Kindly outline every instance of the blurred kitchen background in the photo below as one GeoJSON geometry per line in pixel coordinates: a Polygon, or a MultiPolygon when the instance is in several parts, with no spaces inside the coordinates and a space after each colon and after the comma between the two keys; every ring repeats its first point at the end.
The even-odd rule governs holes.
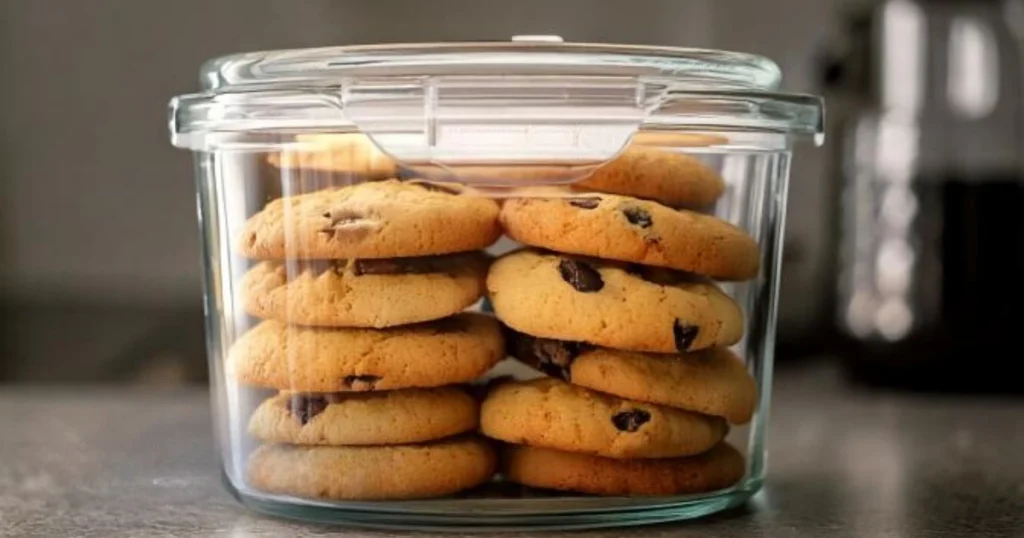
{"type": "Polygon", "coordinates": [[[453,0],[179,0],[175,2],[0,0],[0,266],[0,381],[64,382],[110,380],[150,383],[204,382],[206,375],[193,173],[190,155],[169,145],[165,105],[172,95],[198,90],[198,67],[209,57],[249,50],[401,41],[505,40],[516,34],[558,34],[568,41],[619,42],[733,49],[764,54],[782,66],[785,90],[826,94],[830,138],[824,149],[799,148],[792,173],[777,361],[841,360],[865,380],[919,378],[920,371],[953,371],[946,354],[981,362],[993,350],[957,347],[960,341],[986,341],[1002,327],[1021,326],[1024,221],[1017,155],[1021,149],[1021,58],[1017,23],[1024,17],[1018,2],[789,0],[533,0],[464,2],[453,0]],[[951,310],[983,316],[974,322],[948,317],[951,310]],[[936,334],[954,335],[955,342],[935,339],[936,334]]]}

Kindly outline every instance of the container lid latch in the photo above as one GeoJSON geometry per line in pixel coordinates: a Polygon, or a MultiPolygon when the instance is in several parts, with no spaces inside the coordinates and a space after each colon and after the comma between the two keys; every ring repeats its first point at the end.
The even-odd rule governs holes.
{"type": "Polygon", "coordinates": [[[650,110],[656,110],[664,96],[664,88],[650,87],[634,77],[596,76],[567,76],[562,74],[549,76],[458,75],[355,78],[342,83],[342,103],[346,116],[364,133],[370,136],[380,149],[407,168],[429,179],[495,186],[513,186],[527,184],[566,184],[585,178],[592,170],[616,156],[639,128],[650,110]]]}

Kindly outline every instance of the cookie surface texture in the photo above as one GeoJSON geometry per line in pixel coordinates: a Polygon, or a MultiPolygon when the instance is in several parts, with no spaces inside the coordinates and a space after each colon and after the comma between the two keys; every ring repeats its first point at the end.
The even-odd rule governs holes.
{"type": "Polygon", "coordinates": [[[661,458],[694,455],[708,450],[723,439],[728,429],[723,419],[658,405],[638,402],[601,394],[551,378],[541,378],[529,381],[509,381],[496,384],[489,392],[481,407],[481,432],[489,437],[511,443],[593,454],[613,458],[661,458]]]}
{"type": "Polygon", "coordinates": [[[256,449],[249,458],[247,475],[251,486],[267,492],[312,498],[340,500],[390,500],[423,498],[443,496],[476,486],[492,477],[496,462],[494,451],[485,440],[472,437],[461,437],[440,442],[410,445],[353,447],[283,445],[275,444],[264,445],[256,449]]]}
{"type": "Polygon", "coordinates": [[[504,201],[501,211],[501,222],[510,237],[524,244],[561,252],[682,270],[724,280],[743,280],[757,276],[760,265],[759,248],[754,239],[738,227],[712,216],[686,210],[676,210],[655,202],[610,194],[583,193],[575,197],[545,198],[515,198],[504,201]]]}
{"type": "Polygon", "coordinates": [[[492,264],[487,277],[488,298],[498,318],[517,331],[539,337],[590,343],[617,349],[666,353],[682,352],[737,343],[743,334],[743,316],[739,306],[712,283],[665,271],[652,271],[627,265],[525,249],[502,256],[492,264]]]}
{"type": "Polygon", "coordinates": [[[468,382],[484,373],[505,356],[501,331],[496,321],[485,315],[466,313],[434,322],[386,329],[366,329],[314,328],[289,325],[273,320],[264,321],[239,338],[228,352],[227,373],[244,384],[301,392],[337,392],[387,390],[420,387],[433,387],[468,382]]]}
{"type": "Polygon", "coordinates": [[[261,262],[247,272],[241,280],[241,294],[246,312],[257,317],[313,326],[368,327],[380,328],[439,319],[459,312],[476,302],[484,294],[484,283],[488,261],[483,253],[426,257],[375,259],[261,262]]]}
{"type": "Polygon", "coordinates": [[[409,389],[379,392],[357,392],[318,394],[283,393],[268,399],[257,408],[249,421],[249,433],[262,441],[303,445],[387,445],[417,443],[445,438],[476,429],[478,422],[478,403],[465,389],[458,387],[443,387],[431,389],[409,389]]]}
{"type": "Polygon", "coordinates": [[[709,166],[696,158],[677,151],[637,145],[631,145],[615,158],[597,169],[583,180],[573,184],[574,188],[587,191],[596,191],[656,201],[671,207],[705,207],[715,202],[724,193],[725,183],[721,176],[709,166]]]}
{"type": "Polygon", "coordinates": [[[502,232],[497,220],[498,204],[487,198],[461,195],[421,183],[388,180],[365,183],[276,199],[244,223],[238,247],[242,255],[255,259],[334,259],[411,257],[454,253],[481,249],[495,242],[502,232]]]}
{"type": "Polygon", "coordinates": [[[681,354],[659,354],[623,351],[572,342],[536,338],[511,331],[507,334],[509,350],[517,359],[549,375],[590,389],[624,398],[670,406],[710,415],[723,417],[733,424],[747,424],[751,419],[757,404],[757,385],[740,358],[727,348],[716,348],[681,354]]]}

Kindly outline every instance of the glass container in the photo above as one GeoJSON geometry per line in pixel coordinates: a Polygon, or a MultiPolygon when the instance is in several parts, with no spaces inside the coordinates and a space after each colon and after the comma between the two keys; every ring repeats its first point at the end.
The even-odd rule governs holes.
{"type": "Polygon", "coordinates": [[[696,517],[743,503],[762,486],[788,170],[793,140],[822,134],[822,105],[817,97],[778,93],[779,68],[761,56],[710,50],[566,43],[549,36],[524,36],[509,42],[381,45],[247,53],[215,59],[202,68],[203,91],[171,100],[171,142],[195,155],[214,421],[227,488],[245,505],[275,515],[360,526],[445,530],[472,528],[579,528],[653,523],[696,517]]]}

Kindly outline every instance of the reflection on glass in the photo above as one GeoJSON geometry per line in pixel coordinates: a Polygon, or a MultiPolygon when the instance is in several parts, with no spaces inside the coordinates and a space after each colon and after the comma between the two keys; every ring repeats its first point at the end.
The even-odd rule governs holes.
{"type": "Polygon", "coordinates": [[[947,95],[951,109],[965,117],[975,119],[984,117],[992,113],[998,101],[999,75],[999,54],[991,28],[983,21],[975,17],[959,16],[951,21],[949,39],[949,66],[947,80],[947,95]]]}

